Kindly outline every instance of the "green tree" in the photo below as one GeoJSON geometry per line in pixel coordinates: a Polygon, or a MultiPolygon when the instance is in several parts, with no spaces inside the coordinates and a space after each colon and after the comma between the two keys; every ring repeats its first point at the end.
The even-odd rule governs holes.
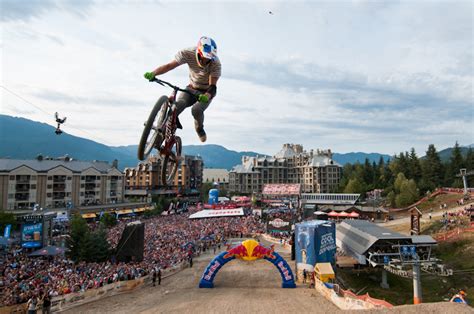
{"type": "Polygon", "coordinates": [[[394,189],[396,194],[399,194],[401,192],[402,186],[405,181],[407,181],[407,179],[404,174],[405,173],[398,173],[397,177],[394,183],[394,189]]]}
{"type": "Polygon", "coordinates": [[[396,195],[394,191],[392,189],[387,195],[387,199],[389,204],[390,204],[391,207],[396,207],[396,195]]]}
{"type": "Polygon", "coordinates": [[[368,191],[369,190],[373,189],[374,185],[374,172],[371,164],[368,158],[366,158],[364,163],[363,170],[363,178],[364,182],[367,187],[368,191]]]}
{"type": "Polygon", "coordinates": [[[422,174],[422,178],[420,184],[420,188],[423,193],[429,190],[432,191],[441,186],[443,175],[443,166],[439,156],[434,145],[430,144],[426,153],[426,157],[421,163],[422,174]]]}
{"type": "Polygon", "coordinates": [[[365,195],[366,190],[365,189],[364,183],[357,177],[353,177],[355,178],[351,178],[348,183],[344,190],[344,193],[360,193],[364,195],[365,195]]]}
{"type": "Polygon", "coordinates": [[[404,173],[408,178],[410,172],[409,168],[408,159],[408,153],[406,152],[404,153],[400,152],[399,156],[395,155],[393,159],[389,166],[392,173],[397,177],[398,173],[404,173]]]}
{"type": "Polygon", "coordinates": [[[6,226],[10,224],[12,225],[12,229],[16,228],[17,224],[14,214],[10,213],[5,213],[7,212],[0,211],[0,231],[2,234],[3,236],[3,231],[6,226]]]}
{"type": "Polygon", "coordinates": [[[100,219],[100,221],[105,227],[109,228],[114,226],[117,224],[117,220],[115,215],[108,213],[104,213],[100,219]]]}
{"type": "Polygon", "coordinates": [[[468,171],[473,171],[474,169],[474,151],[471,146],[469,148],[466,154],[465,165],[468,171]]]}
{"type": "Polygon", "coordinates": [[[82,252],[82,246],[84,242],[88,240],[89,232],[90,234],[89,228],[85,219],[81,215],[77,214],[72,217],[70,227],[70,231],[71,229],[70,235],[67,241],[67,246],[69,250],[68,255],[72,260],[77,261],[81,260],[82,252]]]}
{"type": "Polygon", "coordinates": [[[411,149],[408,160],[409,170],[410,176],[406,177],[410,178],[414,179],[416,183],[417,182],[421,179],[422,173],[420,162],[418,158],[414,148],[411,148],[411,149]]]}
{"type": "Polygon", "coordinates": [[[464,166],[464,162],[460,147],[457,140],[453,148],[449,163],[446,168],[445,179],[445,184],[448,186],[457,187],[461,187],[463,186],[461,178],[457,178],[456,176],[459,172],[461,168],[465,168],[464,166]]]}
{"type": "Polygon", "coordinates": [[[200,189],[200,198],[202,203],[207,203],[208,199],[209,190],[212,189],[213,186],[212,183],[208,182],[204,183],[203,183],[200,189]]]}
{"type": "MultiPolygon", "coordinates": [[[[466,155],[465,164],[467,171],[474,171],[474,151],[470,146],[469,148],[466,155]]],[[[474,185],[474,176],[471,176],[467,177],[468,182],[468,186],[470,186],[470,187],[474,185]]]]}
{"type": "Polygon", "coordinates": [[[107,240],[107,233],[105,228],[100,228],[93,232],[87,232],[81,240],[80,243],[79,257],[78,260],[88,262],[103,262],[107,260],[109,256],[110,250],[110,246],[107,240]]]}
{"type": "Polygon", "coordinates": [[[401,183],[400,192],[396,197],[396,203],[397,207],[404,207],[412,204],[418,199],[419,195],[418,194],[418,190],[415,181],[412,179],[408,180],[406,179],[401,183]]]}

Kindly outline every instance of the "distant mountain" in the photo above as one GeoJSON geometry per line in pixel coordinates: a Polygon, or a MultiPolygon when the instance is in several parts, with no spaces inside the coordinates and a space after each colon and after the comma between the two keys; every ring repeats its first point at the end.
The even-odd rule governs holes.
{"type": "Polygon", "coordinates": [[[380,157],[384,157],[383,158],[386,163],[390,158],[391,160],[391,156],[384,154],[374,153],[352,152],[350,153],[341,154],[339,153],[333,153],[333,159],[338,163],[342,165],[346,164],[347,163],[353,164],[358,162],[362,164],[365,163],[366,158],[369,159],[370,163],[374,162],[378,163],[380,159],[380,157]]]}
{"type": "Polygon", "coordinates": [[[190,155],[199,155],[203,158],[206,168],[219,168],[230,169],[234,166],[241,163],[242,156],[257,156],[255,155],[265,156],[265,154],[258,153],[249,151],[239,152],[229,150],[222,146],[218,145],[189,145],[183,147],[184,153],[190,155]]]}
{"type": "MultiPolygon", "coordinates": [[[[449,161],[452,155],[453,148],[448,148],[437,152],[442,162],[446,162],[449,161]]],[[[474,149],[474,144],[473,144],[466,146],[462,146],[460,147],[461,153],[463,157],[466,157],[467,153],[469,149],[470,148],[474,149]]]]}
{"type": "MultiPolygon", "coordinates": [[[[242,156],[257,156],[255,155],[265,156],[266,155],[250,151],[240,152],[226,149],[225,147],[219,145],[210,144],[206,145],[184,145],[182,153],[188,155],[199,156],[203,158],[205,168],[215,168],[226,169],[230,170],[234,166],[241,163],[242,156]]],[[[137,145],[130,145],[128,146],[110,147],[115,151],[125,153],[136,154],[137,149],[137,145]]]]}
{"type": "Polygon", "coordinates": [[[106,161],[110,163],[116,158],[119,162],[119,167],[131,166],[137,164],[137,158],[133,155],[117,151],[105,145],[86,139],[78,137],[65,133],[58,135],[54,134],[55,128],[47,124],[33,121],[27,119],[8,116],[6,115],[0,115],[0,158],[25,159],[33,159],[40,154],[44,156],[57,157],[68,155],[74,159],[83,160],[97,160],[106,161]]]}
{"type": "MultiPolygon", "coordinates": [[[[27,159],[34,159],[39,153],[44,156],[57,157],[66,155],[79,160],[102,160],[110,163],[116,158],[119,162],[119,169],[136,166],[138,162],[136,155],[137,145],[119,146],[108,146],[86,139],[70,135],[66,133],[58,136],[54,132],[55,128],[46,124],[25,119],[0,114],[0,158],[27,159]]],[[[234,166],[240,164],[242,156],[265,156],[265,154],[250,151],[240,152],[229,150],[222,146],[209,144],[211,145],[183,145],[183,153],[189,155],[198,155],[202,157],[206,168],[219,168],[230,169],[234,166]]],[[[359,162],[364,164],[366,157],[371,162],[378,162],[381,156],[386,161],[390,159],[389,155],[374,153],[353,152],[345,154],[333,153],[333,159],[341,165],[359,162]]],[[[440,158],[444,161],[449,160],[453,148],[449,148],[439,152],[440,158]]],[[[461,147],[463,154],[467,153],[468,147],[461,147]]],[[[469,146],[474,147],[473,143],[469,146]]]]}

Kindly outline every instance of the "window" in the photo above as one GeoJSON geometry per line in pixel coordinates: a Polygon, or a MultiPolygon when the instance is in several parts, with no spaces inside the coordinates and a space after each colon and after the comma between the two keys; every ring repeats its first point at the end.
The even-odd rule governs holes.
{"type": "Polygon", "coordinates": [[[47,193],[47,197],[50,198],[52,197],[52,193],[47,193]]]}
{"type": "Polygon", "coordinates": [[[48,181],[52,181],[53,177],[52,176],[48,176],[47,179],[48,181]]]}
{"type": "Polygon", "coordinates": [[[9,180],[15,180],[15,176],[14,175],[10,175],[12,176],[9,176],[9,180]]]}
{"type": "Polygon", "coordinates": [[[47,189],[52,189],[52,185],[50,184],[48,184],[47,187],[47,189]]]}
{"type": "Polygon", "coordinates": [[[37,179],[37,177],[38,176],[35,175],[31,176],[31,180],[34,181],[38,180],[37,179]]]}
{"type": "Polygon", "coordinates": [[[68,175],[67,180],[72,180],[72,178],[73,177],[69,176],[68,175]]]}
{"type": "Polygon", "coordinates": [[[31,186],[30,184],[30,189],[32,190],[36,190],[36,184],[32,184],[31,186]]]}

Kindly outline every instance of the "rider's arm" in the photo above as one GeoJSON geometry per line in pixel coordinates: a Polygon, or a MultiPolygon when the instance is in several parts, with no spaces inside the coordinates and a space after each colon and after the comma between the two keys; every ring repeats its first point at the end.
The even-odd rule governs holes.
{"type": "Polygon", "coordinates": [[[180,65],[176,60],[174,60],[170,62],[161,66],[160,66],[153,71],[154,76],[160,75],[166,73],[171,70],[172,70],[180,65]]]}
{"type": "Polygon", "coordinates": [[[209,86],[210,86],[208,90],[205,94],[209,99],[211,99],[215,96],[216,92],[216,85],[219,78],[220,77],[216,77],[210,76],[209,79],[209,86]]]}

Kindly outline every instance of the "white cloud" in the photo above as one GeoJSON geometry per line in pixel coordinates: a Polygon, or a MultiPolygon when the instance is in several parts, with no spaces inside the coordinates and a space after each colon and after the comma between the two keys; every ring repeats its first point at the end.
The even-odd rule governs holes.
{"type": "MultiPolygon", "coordinates": [[[[1,112],[50,123],[50,114],[58,111],[67,115],[71,133],[115,145],[136,144],[144,122],[156,98],[170,90],[144,81],[143,73],[171,60],[178,49],[193,45],[202,33],[216,38],[224,73],[218,85],[218,95],[206,112],[205,124],[209,141],[236,150],[253,150],[273,155],[286,142],[302,143],[307,148],[330,148],[334,151],[371,151],[394,153],[415,147],[420,155],[432,142],[439,149],[453,145],[456,140],[465,145],[473,143],[473,36],[472,2],[390,2],[376,3],[371,1],[286,3],[277,1],[256,3],[214,2],[206,6],[206,16],[196,19],[196,12],[201,12],[204,4],[147,1],[133,2],[88,2],[81,6],[68,1],[34,2],[22,18],[15,3],[9,1],[9,10],[3,20],[1,83],[43,109],[33,108],[3,90],[1,112]]],[[[181,117],[185,129],[181,133],[184,144],[198,144],[189,108],[181,117]]],[[[187,85],[187,72],[185,66],[163,76],[168,80],[182,86],[187,85]]]]}

